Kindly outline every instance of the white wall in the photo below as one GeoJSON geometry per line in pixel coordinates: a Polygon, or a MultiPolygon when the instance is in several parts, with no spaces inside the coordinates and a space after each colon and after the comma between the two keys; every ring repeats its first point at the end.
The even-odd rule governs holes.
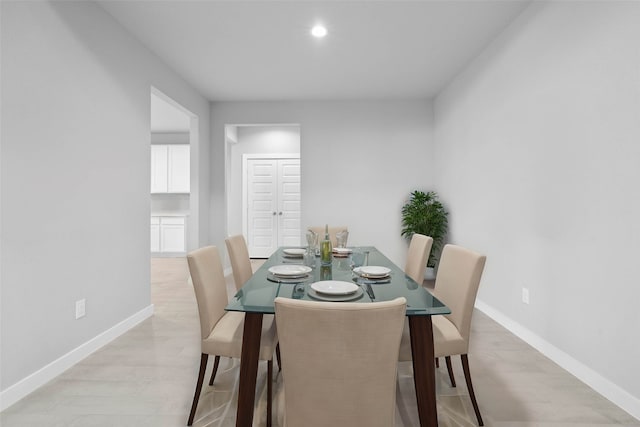
{"type": "Polygon", "coordinates": [[[366,244],[378,246],[393,260],[403,266],[407,245],[400,235],[400,209],[410,192],[415,188],[431,189],[433,181],[432,144],[432,112],[430,102],[422,100],[408,101],[283,102],[230,102],[212,103],[212,152],[211,243],[221,245],[226,233],[224,198],[224,124],[254,123],[259,124],[295,123],[300,125],[300,141],[302,188],[302,226],[325,224],[347,225],[350,230],[350,244],[366,244]]]}
{"type": "Polygon", "coordinates": [[[189,144],[189,132],[151,132],[151,144],[189,144]]]}
{"type": "Polygon", "coordinates": [[[498,315],[529,332],[560,359],[564,357],[567,367],[640,418],[640,341],[637,334],[639,324],[640,278],[640,199],[637,192],[640,179],[640,2],[536,2],[435,100],[436,143],[435,160],[437,186],[450,209],[451,240],[489,255],[478,299],[498,315]],[[529,287],[531,305],[521,304],[521,287],[529,287]]]}
{"type": "MultiPolygon", "coordinates": [[[[155,215],[172,214],[189,215],[190,209],[189,203],[190,199],[190,194],[162,194],[156,193],[151,195],[150,213],[155,215]]],[[[189,225],[187,222],[187,226],[189,229],[189,225]]]]}
{"type": "Polygon", "coordinates": [[[227,231],[229,235],[243,234],[242,213],[243,155],[248,154],[295,154],[300,152],[300,128],[296,126],[238,126],[236,134],[231,136],[235,136],[237,142],[228,144],[227,148],[230,152],[230,160],[227,166],[229,183],[228,206],[227,204],[228,218],[227,231]]]}
{"type": "MultiPolygon", "coordinates": [[[[1,186],[1,314],[0,387],[3,407],[57,373],[80,347],[89,352],[98,339],[133,318],[139,320],[150,313],[149,263],[150,169],[150,86],[158,88],[200,116],[200,141],[208,142],[209,104],[128,34],[103,10],[91,2],[1,2],[2,77],[1,186]],[[75,321],[75,300],[86,298],[86,317],[75,321]]],[[[207,144],[195,145],[206,156],[197,173],[207,177],[207,144]]],[[[203,198],[207,209],[208,184],[205,178],[203,198]]]]}

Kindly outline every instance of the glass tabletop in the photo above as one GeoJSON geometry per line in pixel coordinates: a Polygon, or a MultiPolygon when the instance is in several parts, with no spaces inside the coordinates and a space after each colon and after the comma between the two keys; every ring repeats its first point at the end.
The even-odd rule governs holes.
{"type": "Polygon", "coordinates": [[[411,316],[438,315],[451,313],[450,309],[419,284],[409,277],[398,267],[374,247],[364,247],[350,248],[355,252],[368,252],[368,266],[384,267],[390,270],[389,277],[381,279],[372,279],[363,277],[353,272],[351,255],[344,257],[334,257],[331,266],[322,266],[318,256],[311,272],[304,278],[285,278],[271,274],[268,269],[277,266],[289,266],[302,265],[302,258],[292,258],[284,255],[282,246],[265,262],[236,294],[226,307],[226,311],[255,312],[269,314],[274,314],[274,298],[279,297],[318,301],[335,300],[364,303],[392,300],[398,297],[404,297],[407,301],[406,315],[411,316]],[[318,293],[311,288],[311,284],[323,280],[333,280],[354,283],[359,289],[351,295],[334,296],[318,293]]]}

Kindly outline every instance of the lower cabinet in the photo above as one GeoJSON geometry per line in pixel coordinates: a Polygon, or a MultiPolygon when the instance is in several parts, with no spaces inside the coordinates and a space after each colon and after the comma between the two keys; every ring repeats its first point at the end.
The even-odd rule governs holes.
{"type": "Polygon", "coordinates": [[[152,253],[156,252],[160,252],[160,217],[156,216],[152,216],[151,219],[150,240],[151,242],[151,251],[152,253]]]}
{"type": "Polygon", "coordinates": [[[151,252],[160,253],[182,253],[186,251],[186,242],[185,233],[186,229],[184,216],[151,216],[151,252]]]}

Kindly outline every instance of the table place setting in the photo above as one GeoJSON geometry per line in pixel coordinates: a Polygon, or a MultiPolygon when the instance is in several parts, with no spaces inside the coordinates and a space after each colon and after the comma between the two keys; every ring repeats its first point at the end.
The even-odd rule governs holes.
{"type": "Polygon", "coordinates": [[[354,278],[355,282],[361,284],[381,284],[390,283],[391,278],[390,275],[391,271],[389,268],[380,266],[361,266],[353,268],[354,278]]]}
{"type": "Polygon", "coordinates": [[[304,265],[312,268],[315,267],[316,262],[316,258],[315,251],[310,248],[286,248],[282,250],[281,263],[286,264],[304,265]]]}
{"type": "Polygon", "coordinates": [[[323,281],[315,282],[310,285],[307,292],[310,297],[317,299],[327,301],[343,302],[344,301],[352,301],[360,298],[363,294],[362,288],[351,282],[332,280],[325,280],[323,281]]]}
{"type": "Polygon", "coordinates": [[[339,258],[346,258],[350,256],[353,251],[351,248],[341,247],[335,247],[337,248],[333,248],[332,253],[333,251],[333,256],[339,258]]]}
{"type": "Polygon", "coordinates": [[[302,258],[306,252],[306,249],[302,248],[285,248],[287,249],[283,249],[283,256],[289,258],[302,258]]]}
{"type": "Polygon", "coordinates": [[[298,265],[285,264],[269,267],[268,272],[267,279],[273,282],[282,283],[299,283],[309,278],[309,273],[313,270],[309,267],[304,265],[298,265]]]}

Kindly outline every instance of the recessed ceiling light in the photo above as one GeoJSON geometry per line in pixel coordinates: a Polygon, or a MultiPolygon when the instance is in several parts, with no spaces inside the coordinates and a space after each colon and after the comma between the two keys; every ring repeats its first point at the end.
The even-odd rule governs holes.
{"type": "Polygon", "coordinates": [[[321,25],[316,25],[311,29],[311,33],[314,37],[319,38],[325,37],[327,34],[327,28],[321,25]]]}

